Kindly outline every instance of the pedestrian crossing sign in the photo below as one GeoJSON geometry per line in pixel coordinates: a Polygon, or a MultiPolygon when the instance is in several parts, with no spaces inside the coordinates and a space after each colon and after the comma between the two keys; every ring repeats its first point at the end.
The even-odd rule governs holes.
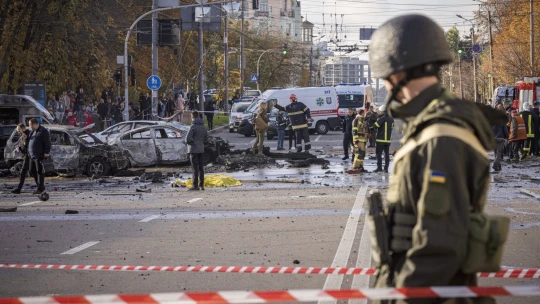
{"type": "Polygon", "coordinates": [[[254,83],[258,82],[258,75],[256,74],[252,74],[251,78],[251,82],[255,82],[254,83]]]}

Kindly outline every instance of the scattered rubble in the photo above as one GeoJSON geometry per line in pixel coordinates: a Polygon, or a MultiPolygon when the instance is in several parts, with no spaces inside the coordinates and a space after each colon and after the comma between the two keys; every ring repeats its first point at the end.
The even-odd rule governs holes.
{"type": "Polygon", "coordinates": [[[158,171],[154,171],[156,172],[145,172],[141,175],[139,180],[141,181],[145,181],[155,183],[161,183],[165,181],[166,176],[164,176],[162,172],[158,171]]]}
{"type": "Polygon", "coordinates": [[[275,159],[270,158],[266,156],[255,156],[251,154],[244,154],[246,155],[238,154],[232,154],[228,155],[222,155],[217,158],[216,164],[224,166],[225,170],[230,171],[234,171],[247,170],[255,168],[264,168],[270,165],[275,165],[276,163],[275,159]]]}
{"type": "Polygon", "coordinates": [[[67,210],[66,209],[65,214],[79,214],[79,211],[75,210],[67,210]]]}
{"type": "Polygon", "coordinates": [[[5,208],[0,208],[0,212],[15,212],[17,211],[17,207],[9,207],[5,208]]]}

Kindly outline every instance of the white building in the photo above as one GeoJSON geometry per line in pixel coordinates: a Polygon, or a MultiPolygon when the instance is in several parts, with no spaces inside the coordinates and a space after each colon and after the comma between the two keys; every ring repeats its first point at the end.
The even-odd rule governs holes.
{"type": "Polygon", "coordinates": [[[294,0],[244,0],[244,7],[246,11],[245,15],[245,19],[249,20],[252,25],[256,30],[263,31],[268,31],[274,34],[278,34],[290,37],[295,40],[302,41],[302,22],[300,1],[294,0]]]}
{"type": "Polygon", "coordinates": [[[351,53],[346,55],[331,57],[327,58],[323,68],[324,72],[323,83],[330,86],[337,85],[341,83],[347,83],[351,84],[356,83],[365,83],[369,84],[373,83],[373,79],[371,77],[371,70],[368,63],[367,54],[364,53],[358,54],[351,53]]]}

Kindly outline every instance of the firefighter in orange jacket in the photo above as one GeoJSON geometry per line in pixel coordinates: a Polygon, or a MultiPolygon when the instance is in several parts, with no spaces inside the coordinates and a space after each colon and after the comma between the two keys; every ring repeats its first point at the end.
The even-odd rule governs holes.
{"type": "Polygon", "coordinates": [[[512,117],[510,129],[509,142],[511,142],[514,153],[514,160],[519,161],[520,159],[519,154],[521,154],[521,159],[524,159],[526,157],[526,153],[524,151],[524,143],[526,139],[527,141],[527,136],[525,124],[523,118],[518,115],[516,110],[511,111],[512,117]]]}

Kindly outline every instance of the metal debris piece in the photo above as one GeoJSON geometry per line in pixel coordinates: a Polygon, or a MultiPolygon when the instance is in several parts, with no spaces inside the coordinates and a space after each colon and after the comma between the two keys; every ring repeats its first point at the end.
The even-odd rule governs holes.
{"type": "Polygon", "coordinates": [[[10,207],[6,208],[0,208],[0,212],[15,212],[17,211],[17,207],[10,207]]]}
{"type": "Polygon", "coordinates": [[[79,211],[75,210],[67,210],[66,209],[65,214],[79,214],[79,211]]]}

